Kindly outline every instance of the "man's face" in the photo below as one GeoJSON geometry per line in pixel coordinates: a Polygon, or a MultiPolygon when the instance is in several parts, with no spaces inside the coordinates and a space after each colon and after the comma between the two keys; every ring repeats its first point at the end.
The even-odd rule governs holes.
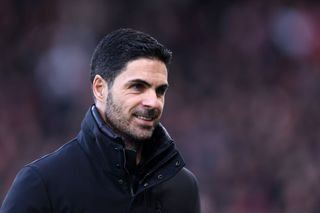
{"type": "Polygon", "coordinates": [[[117,132],[126,138],[137,140],[145,140],[150,138],[156,125],[158,124],[163,110],[165,94],[168,86],[167,75],[167,70],[165,64],[159,60],[142,58],[129,62],[126,67],[115,79],[111,88],[109,88],[105,110],[105,116],[107,123],[113,127],[117,132]]]}

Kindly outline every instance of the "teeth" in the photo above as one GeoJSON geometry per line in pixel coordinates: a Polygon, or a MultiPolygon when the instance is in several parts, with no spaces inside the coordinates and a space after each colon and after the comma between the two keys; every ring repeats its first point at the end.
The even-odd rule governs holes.
{"type": "Polygon", "coordinates": [[[137,116],[137,118],[148,121],[151,121],[153,119],[151,118],[150,118],[142,116],[137,116]]]}

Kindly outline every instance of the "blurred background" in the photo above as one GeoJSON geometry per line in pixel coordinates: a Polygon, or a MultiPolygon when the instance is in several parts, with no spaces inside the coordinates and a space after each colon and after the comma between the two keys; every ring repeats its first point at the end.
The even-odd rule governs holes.
{"type": "Polygon", "coordinates": [[[89,78],[89,61],[94,48],[99,40],[107,33],[121,27],[130,27],[149,33],[174,52],[174,59],[169,72],[169,88],[163,122],[181,150],[188,166],[198,176],[203,213],[263,213],[267,212],[284,213],[319,213],[320,205],[320,100],[320,2],[298,0],[292,1],[248,1],[158,0],[119,1],[115,0],[0,0],[0,202],[2,201],[17,172],[27,163],[55,149],[73,138],[78,132],[82,118],[92,102],[89,78]]]}

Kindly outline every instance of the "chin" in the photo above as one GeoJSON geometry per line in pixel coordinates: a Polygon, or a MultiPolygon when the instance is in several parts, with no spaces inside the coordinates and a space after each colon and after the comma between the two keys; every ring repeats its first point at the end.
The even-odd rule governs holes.
{"type": "Polygon", "coordinates": [[[134,140],[141,141],[148,140],[152,137],[155,127],[151,126],[145,127],[147,126],[132,126],[127,128],[127,131],[123,131],[127,137],[128,137],[134,140]]]}
{"type": "Polygon", "coordinates": [[[149,140],[152,136],[152,134],[147,134],[149,135],[142,135],[136,136],[136,139],[139,140],[143,141],[144,140],[149,140]]]}
{"type": "Polygon", "coordinates": [[[152,130],[148,131],[144,131],[134,135],[133,137],[137,140],[142,140],[140,141],[144,140],[148,140],[152,137],[153,131],[154,130],[150,131],[152,130]]]}

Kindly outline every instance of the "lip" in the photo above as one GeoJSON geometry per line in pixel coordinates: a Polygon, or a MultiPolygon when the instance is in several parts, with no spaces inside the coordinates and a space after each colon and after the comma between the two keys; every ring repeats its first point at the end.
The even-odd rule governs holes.
{"type": "Polygon", "coordinates": [[[155,120],[154,118],[150,118],[136,115],[134,117],[138,124],[144,126],[152,127],[154,124],[155,120]]]}

